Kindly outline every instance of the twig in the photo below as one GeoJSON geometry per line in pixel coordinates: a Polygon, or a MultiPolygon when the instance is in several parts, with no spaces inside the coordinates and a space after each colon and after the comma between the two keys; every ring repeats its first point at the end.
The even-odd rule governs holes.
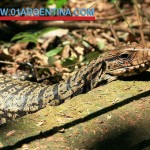
{"type": "MultiPolygon", "coordinates": [[[[62,28],[77,29],[81,29],[85,28],[85,27],[94,29],[97,28],[97,29],[110,30],[110,27],[108,25],[91,22],[92,23],[87,22],[89,23],[85,22],[59,22],[45,21],[41,21],[43,22],[39,22],[39,26],[50,27],[58,27],[62,28]]],[[[127,28],[122,27],[115,25],[113,27],[116,31],[120,31],[129,32],[131,31],[127,28]]],[[[144,29],[143,31],[145,35],[150,35],[150,30],[148,29],[144,29]]],[[[138,29],[132,29],[134,33],[139,35],[140,33],[138,29]]],[[[135,27],[137,27],[136,25],[135,27]]]]}
{"type": "MultiPolygon", "coordinates": [[[[108,20],[112,20],[117,18],[122,17],[122,14],[116,14],[111,16],[105,17],[97,17],[96,20],[102,20],[100,21],[108,20]]],[[[89,9],[93,7],[97,4],[100,3],[105,3],[103,2],[97,1],[93,3],[89,8],[89,9]]],[[[133,11],[129,11],[131,12],[128,11],[123,13],[125,14],[123,15],[129,15],[133,14],[133,11]]]]}
{"type": "Polygon", "coordinates": [[[104,32],[100,35],[103,37],[107,39],[107,40],[111,42],[115,42],[115,39],[104,32]]]}
{"type": "MultiPolygon", "coordinates": [[[[96,20],[100,21],[111,20],[116,19],[122,17],[122,15],[120,14],[115,14],[115,15],[103,17],[96,17],[96,20]]],[[[133,13],[133,11],[131,12],[132,11],[128,12],[124,12],[124,14],[125,16],[130,15],[134,14],[133,13]]]]}
{"type": "Polygon", "coordinates": [[[0,63],[7,64],[11,65],[9,64],[14,65],[18,64],[14,62],[4,61],[0,60],[0,63]]]}
{"type": "Polygon", "coordinates": [[[128,22],[124,15],[121,11],[116,2],[115,0],[114,4],[115,6],[122,16],[127,24],[129,28],[131,33],[135,36],[135,34],[132,29],[132,28],[128,22]]]}
{"type": "MultiPolygon", "coordinates": [[[[23,24],[25,25],[16,24],[15,22],[6,22],[8,21],[4,22],[7,24],[8,23],[8,26],[6,26],[0,29],[2,30],[6,30],[6,31],[13,29],[13,31],[20,32],[26,30],[33,28],[38,29],[36,30],[40,29],[38,30],[48,27],[53,27],[64,28],[64,29],[66,28],[71,30],[74,29],[84,29],[86,26],[86,28],[95,29],[110,30],[110,27],[108,25],[104,24],[97,23],[93,22],[80,22],[76,21],[72,22],[71,21],[66,22],[62,21],[44,21],[40,22],[40,21],[36,23],[35,22],[30,24],[23,24]],[[16,30],[17,28],[17,31],[16,30]]],[[[114,25],[113,28],[117,31],[129,32],[131,33],[129,29],[127,28],[122,27],[120,26],[114,25]]],[[[148,28],[144,29],[143,28],[144,35],[146,35],[150,36],[149,24],[148,24],[148,28]]],[[[132,29],[135,34],[140,35],[140,33],[139,29],[132,29]]],[[[134,25],[131,27],[135,28],[133,27],[139,27],[139,25],[134,25]]],[[[143,26],[146,25],[147,25],[147,24],[143,24],[143,26]]]]}
{"type": "Polygon", "coordinates": [[[114,37],[116,41],[117,46],[121,45],[120,44],[118,37],[114,28],[113,27],[112,23],[110,23],[110,27],[114,37]]]}
{"type": "Polygon", "coordinates": [[[135,11],[138,21],[140,32],[142,43],[145,47],[145,42],[143,30],[142,19],[139,14],[138,9],[138,5],[137,0],[134,0],[134,5],[135,3],[134,7],[135,11]]]}

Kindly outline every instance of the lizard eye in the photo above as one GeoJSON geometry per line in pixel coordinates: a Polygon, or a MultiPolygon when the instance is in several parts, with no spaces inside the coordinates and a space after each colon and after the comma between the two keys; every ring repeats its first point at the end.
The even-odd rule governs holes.
{"type": "Polygon", "coordinates": [[[121,54],[119,57],[122,59],[128,59],[129,55],[127,54],[121,54]]]}

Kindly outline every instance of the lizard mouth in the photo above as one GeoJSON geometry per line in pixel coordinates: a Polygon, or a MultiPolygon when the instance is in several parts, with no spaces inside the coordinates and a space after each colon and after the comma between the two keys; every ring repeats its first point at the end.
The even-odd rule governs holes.
{"type": "Polygon", "coordinates": [[[145,71],[150,67],[150,62],[145,62],[147,63],[143,63],[138,65],[126,67],[117,69],[113,71],[111,71],[112,74],[117,76],[126,77],[134,75],[136,75],[145,71]]]}

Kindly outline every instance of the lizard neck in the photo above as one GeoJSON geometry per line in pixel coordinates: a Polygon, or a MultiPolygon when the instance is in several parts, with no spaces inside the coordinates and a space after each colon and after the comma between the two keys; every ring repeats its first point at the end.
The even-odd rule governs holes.
{"type": "Polygon", "coordinates": [[[71,77],[64,81],[54,85],[46,89],[44,92],[46,96],[43,96],[47,98],[52,96],[53,94],[53,98],[50,98],[49,102],[51,106],[52,105],[57,105],[64,102],[65,99],[71,98],[80,94],[85,93],[98,86],[100,81],[101,75],[103,74],[106,67],[106,63],[99,58],[96,60],[94,60],[91,62],[86,66],[82,68],[71,77]]]}

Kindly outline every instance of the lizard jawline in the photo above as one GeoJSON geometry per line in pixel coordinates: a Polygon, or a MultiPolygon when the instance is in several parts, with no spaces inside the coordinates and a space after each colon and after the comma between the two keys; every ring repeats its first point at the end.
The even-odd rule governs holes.
{"type": "Polygon", "coordinates": [[[111,74],[118,76],[125,77],[129,76],[136,75],[145,71],[149,68],[149,65],[147,64],[141,63],[143,64],[141,64],[134,66],[126,67],[118,69],[111,71],[110,70],[110,74],[111,74]]]}

